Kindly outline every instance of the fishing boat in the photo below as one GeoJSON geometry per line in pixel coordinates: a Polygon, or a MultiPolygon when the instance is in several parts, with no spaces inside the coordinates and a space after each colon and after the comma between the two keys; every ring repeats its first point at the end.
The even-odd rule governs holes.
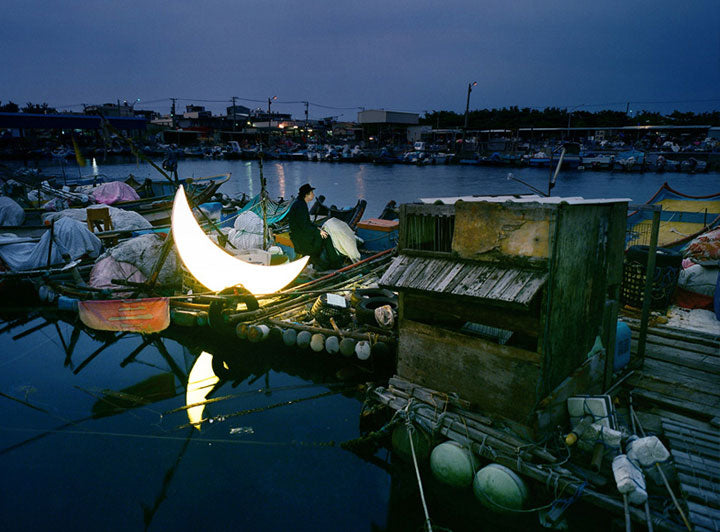
{"type": "MultiPolygon", "coordinates": [[[[652,205],[661,205],[662,209],[658,241],[658,246],[665,248],[676,249],[680,248],[701,234],[720,225],[720,192],[708,195],[698,196],[688,195],[675,190],[665,182],[650,200],[645,204],[652,205]]],[[[628,231],[626,241],[627,246],[648,244],[652,221],[652,212],[639,210],[628,214],[628,231]]]]}
{"type": "Polygon", "coordinates": [[[615,159],[614,155],[608,154],[604,154],[589,152],[591,153],[585,153],[581,155],[581,164],[587,168],[598,169],[612,169],[615,159]]]}
{"type": "Polygon", "coordinates": [[[323,204],[324,196],[319,196],[311,208],[310,213],[316,221],[321,220],[325,220],[331,218],[336,218],[348,224],[351,228],[355,228],[363,215],[367,204],[366,200],[360,199],[353,207],[343,208],[339,208],[334,205],[328,207],[323,204]]]}
{"type": "Polygon", "coordinates": [[[642,171],[645,164],[645,153],[637,150],[630,150],[628,151],[618,153],[614,165],[627,172],[632,171],[642,171]]]}

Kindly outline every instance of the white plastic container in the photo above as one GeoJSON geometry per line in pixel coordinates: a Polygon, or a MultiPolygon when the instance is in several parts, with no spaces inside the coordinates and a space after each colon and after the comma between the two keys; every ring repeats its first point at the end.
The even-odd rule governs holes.
{"type": "Polygon", "coordinates": [[[643,438],[631,439],[627,444],[626,449],[628,459],[634,463],[645,468],[651,467],[655,464],[664,462],[670,457],[670,453],[656,436],[648,436],[643,438]]]}
{"type": "Polygon", "coordinates": [[[619,431],[609,428],[601,422],[597,422],[591,424],[585,431],[581,437],[581,443],[588,445],[591,449],[596,443],[600,442],[609,447],[616,449],[620,448],[622,433],[619,431]]]}
{"type": "Polygon", "coordinates": [[[630,503],[636,505],[644,504],[647,499],[646,487],[644,477],[641,469],[630,461],[625,454],[617,455],[613,460],[612,466],[615,479],[618,490],[621,494],[626,494],[630,503]]]}

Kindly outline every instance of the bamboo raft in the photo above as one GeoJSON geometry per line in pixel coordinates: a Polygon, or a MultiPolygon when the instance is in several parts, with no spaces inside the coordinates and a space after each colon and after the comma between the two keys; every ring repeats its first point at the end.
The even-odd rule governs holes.
{"type": "Polygon", "coordinates": [[[192,327],[216,333],[245,342],[259,343],[271,337],[282,337],[284,332],[291,329],[298,333],[304,332],[321,336],[324,342],[333,336],[339,341],[368,342],[373,355],[392,353],[398,341],[395,330],[360,322],[356,318],[341,326],[331,320],[331,327],[318,323],[312,315],[311,307],[318,298],[327,293],[347,294],[376,285],[393,254],[389,250],[374,255],[336,271],[275,293],[257,296],[258,308],[238,310],[238,305],[243,306],[243,296],[227,295],[204,295],[178,296],[171,299],[171,317],[174,324],[184,327],[192,327]]]}

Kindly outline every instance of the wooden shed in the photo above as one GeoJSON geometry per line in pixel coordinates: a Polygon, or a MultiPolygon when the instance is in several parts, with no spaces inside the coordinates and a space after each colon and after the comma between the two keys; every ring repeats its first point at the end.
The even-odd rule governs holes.
{"type": "Polygon", "coordinates": [[[471,401],[476,408],[520,423],[536,433],[554,428],[557,416],[565,414],[564,399],[570,394],[599,392],[606,369],[602,355],[588,361],[588,355],[599,333],[605,345],[614,344],[618,294],[621,281],[625,228],[628,200],[507,196],[499,197],[475,197],[449,204],[407,204],[401,206],[399,253],[379,283],[399,292],[399,328],[398,375],[412,382],[471,401]]]}

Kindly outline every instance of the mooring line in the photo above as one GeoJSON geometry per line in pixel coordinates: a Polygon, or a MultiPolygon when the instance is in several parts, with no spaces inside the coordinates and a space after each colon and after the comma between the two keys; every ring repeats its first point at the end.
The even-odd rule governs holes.
{"type": "MultiPolygon", "coordinates": [[[[166,436],[146,434],[119,433],[115,432],[95,431],[57,430],[46,430],[23,428],[0,427],[0,431],[23,432],[33,432],[52,433],[76,435],[97,436],[125,438],[165,440],[178,441],[185,441],[188,437],[172,436],[166,436]]],[[[281,446],[304,447],[335,447],[335,440],[314,442],[308,442],[296,440],[272,442],[266,441],[240,440],[221,438],[195,438],[192,443],[223,443],[249,445],[264,446],[281,446]]],[[[4,453],[3,449],[0,454],[4,453]]]]}
{"type": "Polygon", "coordinates": [[[312,396],[289,400],[265,406],[248,409],[228,414],[222,414],[209,418],[205,418],[193,423],[186,424],[176,427],[176,430],[179,430],[199,425],[206,422],[222,422],[229,418],[242,416],[254,413],[264,412],[264,411],[285,406],[287,406],[306,401],[317,399],[340,393],[343,390],[329,391],[318,394],[312,396]]]}
{"type": "Polygon", "coordinates": [[[282,386],[271,388],[260,388],[240,393],[221,396],[194,403],[188,404],[163,412],[163,416],[187,410],[197,406],[202,406],[230,399],[256,395],[271,392],[292,391],[300,389],[320,387],[330,387],[339,386],[350,389],[355,388],[344,383],[311,383],[313,384],[293,385],[282,386]]]}

